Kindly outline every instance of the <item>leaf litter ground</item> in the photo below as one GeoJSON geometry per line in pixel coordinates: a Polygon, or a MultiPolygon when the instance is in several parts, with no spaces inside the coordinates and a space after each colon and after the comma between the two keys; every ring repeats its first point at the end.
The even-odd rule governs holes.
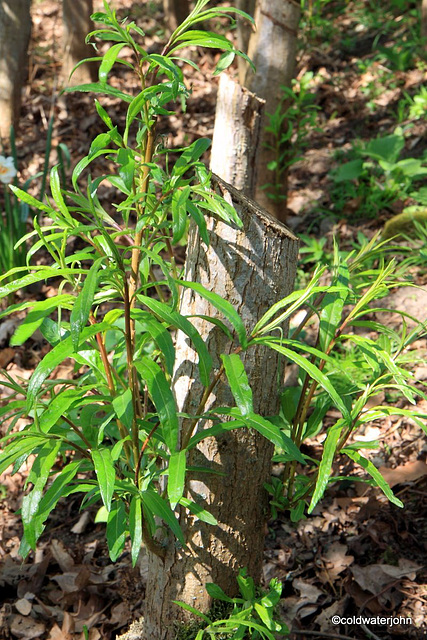
{"type": "MultiPolygon", "coordinates": [[[[283,582],[282,614],[293,631],[290,639],[313,638],[426,639],[427,599],[427,488],[426,441],[416,424],[406,418],[391,417],[384,422],[368,424],[359,438],[380,440],[379,450],[367,452],[406,506],[403,510],[389,504],[377,490],[345,480],[334,486],[309,518],[293,525],[285,514],[269,522],[265,550],[264,581],[277,575],[283,582]],[[395,624],[392,628],[345,624],[332,626],[333,615],[411,617],[412,625],[395,624]]],[[[78,498],[71,496],[55,510],[35,553],[23,564],[18,554],[21,530],[18,514],[29,468],[25,464],[15,476],[4,474],[0,479],[0,638],[45,638],[49,640],[83,640],[87,628],[90,640],[113,638],[142,614],[147,565],[144,551],[133,571],[128,551],[112,565],[104,541],[104,524],[95,522],[96,508],[80,513],[78,498]]],[[[347,201],[345,210],[337,213],[331,200],[329,171],[336,164],[335,151],[349,149],[355,136],[366,139],[391,132],[396,123],[392,113],[404,91],[416,90],[426,79],[425,67],[394,72],[394,85],[375,91],[385,74],[378,63],[359,73],[356,62],[369,58],[374,31],[357,35],[357,53],[348,45],[342,51],[324,43],[305,47],[299,57],[298,77],[310,70],[317,73],[316,103],[319,107],[320,130],[309,132],[310,143],[305,154],[290,170],[289,224],[298,232],[326,238],[326,247],[331,247],[334,232],[349,246],[360,230],[369,238],[391,214],[400,212],[405,203],[398,201],[371,220],[357,220],[358,199],[347,201]],[[322,205],[322,217],[312,202],[322,205]]],[[[92,98],[84,93],[54,100],[61,59],[61,15],[58,1],[43,0],[33,4],[33,39],[31,47],[30,80],[24,94],[21,125],[17,140],[22,182],[42,169],[49,116],[54,113],[53,146],[65,141],[70,151],[73,165],[87,150],[89,140],[103,131],[92,106],[92,98]]],[[[215,52],[208,52],[199,60],[200,72],[191,71],[192,96],[187,113],[173,116],[166,144],[177,147],[200,136],[212,136],[217,83],[209,79],[209,70],[213,68],[215,52]]],[[[10,348],[8,341],[20,319],[18,315],[0,323],[0,365],[12,375],[27,379],[48,349],[38,333],[22,347],[10,348]]],[[[162,13],[156,2],[117,0],[118,11],[131,14],[149,35],[147,45],[156,51],[162,38],[162,13]]],[[[415,315],[425,312],[425,288],[400,299],[397,292],[389,303],[415,315]]],[[[427,376],[426,339],[414,344],[414,376],[423,389],[427,376]]],[[[412,154],[419,155],[425,148],[425,122],[416,122],[408,139],[412,154]]],[[[334,29],[350,35],[356,24],[344,11],[334,17],[334,29]]],[[[337,460],[334,475],[349,476],[358,473],[345,458],[337,460]]],[[[73,364],[65,362],[53,374],[58,379],[74,377],[73,364]]],[[[56,294],[54,285],[37,288],[30,295],[39,300],[56,294]]],[[[321,438],[307,442],[307,452],[314,457],[321,456],[321,438]]],[[[402,399],[389,397],[380,401],[405,407],[402,399]]],[[[7,402],[7,389],[1,390],[1,402],[7,402]]],[[[332,424],[337,417],[331,411],[327,418],[332,424]]],[[[422,274],[417,274],[418,283],[424,285],[422,274]]],[[[104,191],[106,202],[114,193],[104,191]]],[[[419,402],[419,409],[426,411],[425,402],[419,402]]],[[[109,100],[108,108],[114,110],[114,100],[109,100]]],[[[127,82],[122,75],[117,83],[127,82]]]]}

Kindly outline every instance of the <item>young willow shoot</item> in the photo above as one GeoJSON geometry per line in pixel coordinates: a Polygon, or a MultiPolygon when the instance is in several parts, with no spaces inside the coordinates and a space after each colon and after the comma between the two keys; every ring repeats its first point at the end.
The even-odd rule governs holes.
{"type": "MultiPolygon", "coordinates": [[[[119,21],[106,2],[104,12],[92,16],[102,26],[87,37],[113,43],[99,60],[99,81],[73,89],[120,98],[126,105],[125,125],[120,129],[97,99],[94,105],[107,130],[92,141],[88,154],[75,166],[72,177],[73,192],[62,189],[57,166],[50,173],[50,196],[39,201],[15,186],[11,189],[22,201],[41,212],[45,220],[34,219],[33,244],[26,257],[26,266],[14,268],[0,278],[2,299],[34,283],[48,280],[57,286],[57,294],[42,301],[26,301],[8,307],[0,316],[30,308],[12,339],[15,345],[22,344],[38,329],[51,347],[26,384],[14,380],[4,371],[4,385],[10,389],[8,404],[0,412],[9,425],[0,457],[0,474],[10,466],[15,473],[31,455],[34,460],[28,479],[29,491],[21,503],[24,532],[20,552],[24,556],[35,547],[48,518],[60,499],[74,493],[84,493],[83,505],[102,504],[107,514],[106,535],[111,559],[118,559],[130,535],[132,561],[136,564],[142,541],[151,552],[163,557],[166,551],[154,538],[161,520],[184,546],[186,542],[176,514],[189,512],[207,523],[216,524],[213,516],[184,495],[188,451],[204,438],[239,428],[252,428],[273,442],[285,458],[288,507],[299,509],[310,493],[313,507],[327,485],[334,451],[343,451],[366,469],[392,499],[396,500],[374,468],[347,442],[354,429],[368,417],[361,412],[368,396],[383,386],[396,386],[411,400],[414,395],[407,374],[396,361],[409,339],[385,334],[382,344],[366,342],[363,352],[378,376],[367,389],[361,383],[354,404],[339,384],[345,373],[334,374],[340,364],[334,360],[332,350],[345,339],[357,343],[360,337],[344,337],[350,326],[363,322],[366,305],[390,284],[391,270],[386,267],[372,274],[373,284],[360,296],[348,274],[363,258],[338,265],[331,285],[320,284],[320,270],[305,290],[295,292],[269,309],[247,336],[243,322],[231,303],[196,283],[182,281],[172,247],[183,240],[190,220],[198,226],[203,243],[209,244],[205,214],[242,226],[234,208],[211,188],[209,174],[200,159],[210,142],[202,138],[185,148],[170,152],[160,144],[157,122],[173,113],[170,105],[178,101],[184,106],[189,95],[181,67],[191,62],[180,57],[180,50],[192,46],[223,49],[215,74],[231,64],[236,54],[246,57],[225,37],[195,28],[202,20],[244,13],[232,8],[209,8],[209,0],[198,0],[193,11],[172,35],[160,54],[149,54],[139,42],[145,35],[133,22],[119,21]],[[296,363],[306,375],[292,415],[285,391],[283,416],[272,420],[254,413],[252,394],[240,353],[261,343],[296,363]],[[196,295],[205,296],[224,318],[212,320],[234,340],[232,352],[222,355],[222,366],[214,372],[208,348],[189,318],[178,311],[179,290],[189,286],[196,295]],[[176,368],[173,335],[177,329],[187,335],[198,354],[200,379],[204,387],[195,415],[178,415],[172,387],[176,368]],[[299,449],[304,437],[315,428],[313,415],[322,416],[332,406],[343,416],[329,429],[323,457],[315,479],[307,486],[293,480],[297,463],[308,461],[299,449]],[[298,307],[321,300],[319,340],[315,347],[281,336],[282,325],[298,307]],[[115,63],[123,65],[138,78],[139,91],[134,97],[107,81],[115,63]],[[236,406],[206,410],[206,400],[220,379],[227,378],[236,406]],[[50,377],[56,367],[71,357],[76,369],[72,379],[59,381],[50,377]],[[107,160],[108,173],[92,178],[88,172],[84,189],[81,180],[94,161],[107,160]],[[107,208],[101,196],[105,184],[115,187],[118,199],[107,208]],[[24,415],[30,419],[27,427],[15,431],[16,421],[24,415]],[[40,249],[49,257],[49,264],[32,260],[40,249]],[[132,60],[118,57],[123,49],[132,51],[132,60]],[[352,311],[343,318],[343,308],[354,300],[352,311]],[[309,408],[314,402],[316,411],[309,417],[309,408]],[[181,430],[181,418],[191,427],[181,430]],[[197,431],[206,420],[212,426],[197,431]]],[[[259,623],[240,619],[243,627],[259,623]]]]}

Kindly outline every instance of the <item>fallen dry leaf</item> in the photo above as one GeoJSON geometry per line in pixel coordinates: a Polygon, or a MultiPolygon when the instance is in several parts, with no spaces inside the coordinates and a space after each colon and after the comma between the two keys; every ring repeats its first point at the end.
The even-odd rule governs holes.
{"type": "Polygon", "coordinates": [[[28,616],[31,612],[32,608],[32,604],[28,599],[24,598],[21,598],[16,601],[14,605],[18,612],[24,616],[28,616]]]}
{"type": "Polygon", "coordinates": [[[319,576],[323,583],[333,583],[340,573],[352,564],[354,560],[354,556],[346,555],[348,549],[347,546],[335,541],[321,558],[325,566],[319,574],[319,576]]]}
{"type": "Polygon", "coordinates": [[[67,572],[71,571],[74,566],[74,560],[71,555],[67,552],[63,543],[59,540],[53,539],[51,543],[51,548],[52,554],[55,559],[63,572],[67,572]]]}
{"type": "Polygon", "coordinates": [[[416,460],[397,467],[393,469],[385,467],[380,467],[379,470],[390,487],[400,484],[414,481],[426,475],[427,475],[427,464],[420,460],[416,460]]]}
{"type": "Polygon", "coordinates": [[[12,634],[17,638],[24,638],[32,640],[33,638],[37,638],[43,635],[46,629],[44,624],[35,620],[31,616],[26,617],[21,615],[13,615],[10,620],[10,629],[12,634]]]}
{"type": "Polygon", "coordinates": [[[363,567],[356,565],[351,568],[352,575],[362,589],[375,595],[383,591],[386,586],[394,584],[402,578],[406,578],[412,580],[416,578],[416,573],[421,567],[409,560],[405,559],[399,559],[399,566],[383,564],[374,564],[363,567]]]}

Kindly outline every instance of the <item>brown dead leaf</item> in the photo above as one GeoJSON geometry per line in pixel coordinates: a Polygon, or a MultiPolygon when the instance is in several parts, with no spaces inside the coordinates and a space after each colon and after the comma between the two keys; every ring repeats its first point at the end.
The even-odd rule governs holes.
{"type": "Polygon", "coordinates": [[[393,585],[402,578],[406,578],[415,581],[416,573],[421,567],[409,560],[405,559],[399,559],[399,566],[383,564],[374,564],[363,567],[356,565],[351,568],[352,575],[362,589],[375,595],[383,591],[389,585],[393,585]]]}
{"type": "Polygon", "coordinates": [[[14,605],[18,612],[24,616],[28,616],[31,612],[32,608],[32,603],[26,598],[21,598],[16,601],[14,605]]]}
{"type": "Polygon", "coordinates": [[[427,475],[427,464],[420,460],[415,460],[417,461],[409,462],[392,469],[385,467],[380,467],[379,470],[388,484],[392,487],[399,484],[410,482],[412,482],[426,475],[427,475]]]}
{"type": "Polygon", "coordinates": [[[3,348],[0,352],[0,368],[5,368],[13,359],[15,354],[15,350],[10,347],[6,347],[8,348],[3,348]]]}
{"type": "Polygon", "coordinates": [[[55,559],[63,572],[67,572],[71,571],[74,566],[74,560],[71,555],[67,552],[63,543],[59,540],[53,539],[51,543],[51,548],[52,554],[55,559]]]}
{"type": "Polygon", "coordinates": [[[333,583],[337,576],[353,563],[354,557],[346,554],[348,547],[338,542],[334,542],[327,551],[321,558],[325,566],[319,574],[319,577],[323,583],[333,583]]]}
{"type": "Polygon", "coordinates": [[[56,581],[64,593],[70,593],[81,590],[88,584],[90,577],[90,570],[85,566],[81,567],[77,567],[72,571],[66,572],[61,575],[59,574],[52,577],[52,580],[56,581]]]}
{"type": "Polygon", "coordinates": [[[343,616],[345,610],[350,597],[346,596],[342,598],[333,602],[333,604],[326,608],[322,609],[321,613],[316,617],[315,621],[320,627],[320,632],[326,632],[337,629],[332,625],[331,620],[334,615],[343,616]]]}
{"type": "Polygon", "coordinates": [[[62,629],[55,623],[50,631],[49,635],[47,639],[48,640],[72,640],[72,636],[68,633],[64,633],[62,629]]]}
{"type": "Polygon", "coordinates": [[[86,512],[83,512],[78,521],[71,529],[71,532],[79,535],[83,533],[87,527],[90,521],[90,515],[88,511],[84,511],[86,512]]]}
{"type": "Polygon", "coordinates": [[[17,638],[33,639],[41,636],[44,634],[46,629],[44,624],[35,620],[31,616],[26,617],[19,615],[12,615],[10,622],[10,629],[12,634],[17,638]]]}

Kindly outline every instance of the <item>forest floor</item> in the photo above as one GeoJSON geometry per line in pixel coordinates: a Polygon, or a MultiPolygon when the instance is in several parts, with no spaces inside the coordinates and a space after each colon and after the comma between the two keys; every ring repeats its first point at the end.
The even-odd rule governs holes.
{"type": "MultiPolygon", "coordinates": [[[[291,640],[310,638],[336,638],[386,640],[427,638],[427,447],[424,434],[410,418],[391,417],[385,422],[368,424],[359,439],[380,441],[378,449],[368,452],[404,505],[403,510],[389,503],[377,489],[361,483],[342,482],[332,487],[312,515],[294,525],[284,513],[268,523],[265,552],[264,581],[278,576],[284,584],[281,614],[292,629],[291,640]],[[360,623],[331,624],[333,616],[362,616],[412,618],[409,626],[399,620],[391,626],[360,623]]],[[[415,62],[392,67],[372,56],[374,41],[390,52],[400,52],[398,42],[406,42],[402,16],[395,10],[395,29],[386,30],[380,18],[363,29],[355,11],[335,12],[333,20],[326,15],[323,27],[330,37],[326,43],[316,35],[307,36],[299,52],[297,79],[312,71],[314,75],[310,87],[317,110],[316,125],[308,129],[299,159],[290,169],[289,226],[308,240],[298,276],[301,280],[322,252],[331,252],[333,234],[349,248],[361,232],[368,239],[394,214],[412,202],[404,196],[384,205],[349,192],[340,195],[330,173],[339,166],[345,152],[351,155],[355,142],[393,133],[397,124],[406,128],[405,157],[421,157],[426,148],[426,120],[405,115],[405,92],[414,96],[427,78],[426,65],[415,62]]],[[[144,552],[134,570],[127,551],[112,565],[104,539],[104,523],[95,523],[96,506],[80,513],[80,498],[72,495],[55,510],[35,552],[23,563],[18,554],[22,530],[18,512],[29,468],[25,464],[16,475],[4,474],[0,480],[0,638],[40,638],[48,640],[84,640],[86,627],[89,640],[112,639],[142,614],[147,566],[144,552]]],[[[72,167],[87,152],[89,141],[104,130],[94,108],[91,94],[73,94],[57,98],[61,56],[61,14],[57,0],[41,0],[33,3],[33,34],[29,82],[25,90],[17,146],[21,183],[43,169],[49,116],[54,113],[52,148],[64,142],[70,151],[72,167]]],[[[179,112],[169,122],[168,146],[175,147],[201,136],[212,137],[217,83],[210,76],[217,54],[210,50],[198,60],[200,71],[190,71],[192,94],[186,114],[179,112]]],[[[7,346],[18,317],[0,324],[0,367],[27,380],[48,347],[33,338],[20,347],[7,346]]],[[[119,0],[114,3],[122,14],[130,13],[148,35],[147,46],[155,46],[163,36],[161,12],[156,2],[119,0]]],[[[389,303],[425,320],[427,288],[397,291],[389,303]]],[[[421,338],[412,346],[414,378],[425,390],[427,342],[421,338]]],[[[348,461],[338,460],[334,475],[349,476],[353,471],[348,461]]],[[[72,365],[63,364],[53,375],[62,379],[73,376],[72,365]]],[[[414,275],[417,284],[424,285],[425,262],[414,275]]],[[[406,405],[400,397],[385,397],[384,403],[406,405]]],[[[310,455],[320,451],[320,440],[312,439],[310,455]]],[[[419,400],[418,409],[427,413],[427,401],[419,400]]],[[[7,403],[7,389],[2,389],[0,398],[7,403]]],[[[49,296],[47,285],[36,295],[49,296]]],[[[109,109],[115,111],[114,99],[109,100],[109,109]]],[[[117,112],[118,122],[123,121],[123,113],[117,112]]],[[[57,162],[52,150],[51,164],[57,162]]]]}

